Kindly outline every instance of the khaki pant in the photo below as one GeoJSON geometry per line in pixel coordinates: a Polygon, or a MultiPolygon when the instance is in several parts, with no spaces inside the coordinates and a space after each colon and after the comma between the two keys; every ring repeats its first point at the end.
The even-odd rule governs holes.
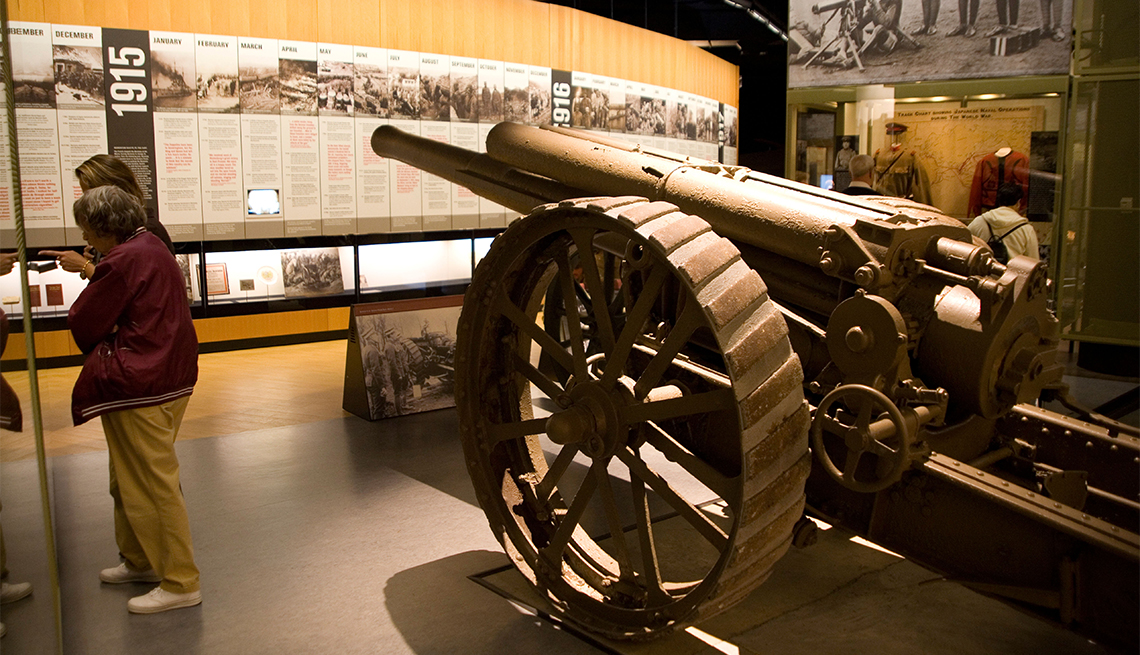
{"type": "Polygon", "coordinates": [[[194,562],[189,523],[179,479],[179,467],[174,444],[189,398],[185,397],[162,405],[110,413],[101,416],[110,457],[110,492],[114,500],[115,535],[119,550],[128,567],[134,570],[154,569],[162,579],[161,587],[170,593],[186,593],[199,590],[199,572],[194,562]]]}

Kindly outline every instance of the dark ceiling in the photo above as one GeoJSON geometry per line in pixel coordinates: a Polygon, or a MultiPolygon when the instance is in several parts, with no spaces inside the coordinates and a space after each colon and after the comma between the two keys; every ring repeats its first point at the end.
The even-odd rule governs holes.
{"type": "Polygon", "coordinates": [[[565,6],[658,32],[686,41],[719,44],[706,50],[740,67],[740,164],[782,176],[785,126],[786,42],[761,21],[748,14],[744,8],[751,8],[779,30],[787,32],[788,0],[551,0],[547,3],[565,6]]]}

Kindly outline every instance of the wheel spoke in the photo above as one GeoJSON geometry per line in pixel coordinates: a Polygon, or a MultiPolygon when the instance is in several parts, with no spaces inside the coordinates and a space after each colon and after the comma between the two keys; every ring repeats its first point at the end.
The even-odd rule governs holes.
{"type": "Polygon", "coordinates": [[[569,343],[573,360],[574,369],[573,373],[579,379],[585,379],[587,374],[585,346],[582,336],[581,321],[579,316],[577,298],[575,291],[577,284],[573,279],[567,252],[559,251],[557,259],[558,272],[557,276],[563,301],[563,314],[566,320],[569,343]]]}
{"type": "Polygon", "coordinates": [[[859,408],[855,424],[862,434],[869,434],[872,414],[874,408],[872,402],[867,401],[862,403],[859,408]]]}
{"type": "Polygon", "coordinates": [[[624,529],[614,494],[610,477],[607,468],[602,460],[597,460],[592,467],[592,474],[597,477],[598,490],[602,499],[614,549],[613,555],[619,566],[619,577],[623,580],[632,580],[634,576],[624,529]]]}
{"type": "Polygon", "coordinates": [[[546,418],[528,420],[499,424],[488,424],[486,441],[489,446],[494,446],[500,443],[526,437],[545,433],[546,418]]]}
{"type": "Polygon", "coordinates": [[[663,267],[654,267],[645,283],[640,295],[627,315],[625,326],[611,354],[608,358],[602,380],[603,387],[609,389],[624,372],[626,361],[635,342],[643,333],[643,327],[649,316],[668,277],[668,271],[663,267]]]}
{"type": "Polygon", "coordinates": [[[618,458],[629,467],[631,473],[641,479],[682,516],[711,544],[721,553],[728,547],[728,538],[722,530],[698,509],[682,497],[662,478],[648,467],[636,453],[627,448],[622,448],[617,451],[618,458]]]}
{"type": "Polygon", "coordinates": [[[692,335],[701,324],[703,317],[699,306],[695,303],[689,303],[680,316],[662,345],[642,373],[635,385],[635,397],[640,400],[646,397],[651,389],[655,387],[660,379],[692,335]]]}
{"type": "Polygon", "coordinates": [[[613,351],[615,339],[606,299],[606,283],[613,284],[612,280],[603,281],[594,256],[593,243],[593,230],[579,230],[572,230],[571,234],[578,249],[579,259],[582,266],[585,285],[591,301],[591,309],[597,324],[598,336],[601,341],[603,351],[608,353],[613,351]]]}
{"type": "Polygon", "coordinates": [[[845,433],[848,428],[838,417],[839,416],[823,415],[823,428],[827,433],[841,437],[845,433]]]}
{"type": "Polygon", "coordinates": [[[644,585],[648,593],[650,604],[663,604],[669,602],[670,596],[663,588],[649,508],[644,482],[636,476],[631,476],[630,482],[634,505],[635,519],[642,558],[642,568],[644,585]]]}
{"type": "Polygon", "coordinates": [[[563,387],[542,373],[528,361],[523,359],[517,352],[513,354],[514,364],[514,369],[541,390],[548,398],[555,399],[564,392],[563,387]]]}
{"type": "Polygon", "coordinates": [[[662,422],[667,420],[730,409],[735,406],[736,401],[733,389],[720,389],[711,391],[651,402],[645,402],[626,407],[622,415],[627,425],[650,421],[662,422]]]}
{"type": "Polygon", "coordinates": [[[500,296],[496,307],[503,316],[540,346],[542,351],[547,354],[569,374],[573,373],[574,363],[572,356],[552,337],[545,332],[542,328],[504,296],[500,296]]]}
{"type": "Polygon", "coordinates": [[[844,468],[843,477],[848,480],[854,481],[859,462],[864,451],[858,451],[846,450],[847,453],[844,468]]]}
{"type": "Polygon", "coordinates": [[[658,426],[652,423],[647,423],[644,428],[648,434],[647,441],[665,455],[667,459],[680,465],[711,491],[715,493],[721,498],[731,502],[740,495],[733,491],[732,483],[733,479],[725,476],[691,452],[658,426]]]}
{"type": "Polygon", "coordinates": [[[578,449],[578,444],[570,444],[563,447],[546,473],[535,489],[535,495],[539,500],[544,502],[550,499],[558,482],[573,461],[578,449]]]}
{"type": "Polygon", "coordinates": [[[597,485],[597,478],[593,476],[586,476],[566,513],[561,519],[559,526],[544,551],[551,563],[560,562],[562,555],[580,520],[588,505],[597,485]]]}

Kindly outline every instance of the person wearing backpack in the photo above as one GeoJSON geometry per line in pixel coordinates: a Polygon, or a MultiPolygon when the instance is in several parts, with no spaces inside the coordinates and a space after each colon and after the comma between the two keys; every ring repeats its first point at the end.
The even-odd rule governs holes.
{"type": "Polygon", "coordinates": [[[969,224],[968,228],[972,234],[987,242],[999,262],[1006,263],[1014,256],[1024,256],[1039,261],[1038,243],[1036,232],[1026,219],[1018,213],[1017,208],[1024,194],[1018,184],[1005,183],[1000,186],[996,194],[997,207],[978,216],[969,224]]]}

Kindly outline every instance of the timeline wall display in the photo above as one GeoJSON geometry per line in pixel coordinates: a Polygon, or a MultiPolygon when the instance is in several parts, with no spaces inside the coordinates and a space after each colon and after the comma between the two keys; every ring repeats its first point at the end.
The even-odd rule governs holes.
{"type": "MultiPolygon", "coordinates": [[[[148,207],[154,210],[175,241],[226,240],[504,227],[517,214],[438,177],[376,155],[369,146],[373,130],[389,123],[412,134],[482,152],[488,131],[502,120],[578,127],[704,159],[734,155],[736,109],[704,97],[579,71],[565,71],[519,63],[369,47],[236,36],[136,30],[12,21],[9,25],[25,228],[29,247],[84,245],[70,210],[80,191],[74,168],[93,155],[107,152],[125,161],[140,181],[148,207]]],[[[14,237],[13,196],[7,183],[0,191],[0,237],[14,237]]]]}

